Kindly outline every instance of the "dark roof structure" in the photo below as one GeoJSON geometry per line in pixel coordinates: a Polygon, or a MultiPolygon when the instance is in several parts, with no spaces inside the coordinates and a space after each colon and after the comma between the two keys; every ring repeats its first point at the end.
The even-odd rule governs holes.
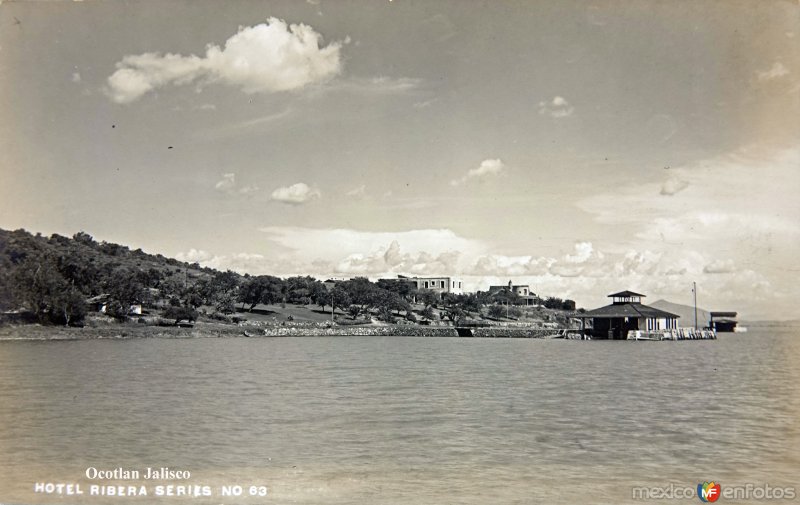
{"type": "MultiPolygon", "coordinates": [[[[644,305],[638,302],[630,302],[622,304],[613,304],[579,314],[573,317],[580,318],[622,318],[626,317],[641,318],[679,318],[680,316],[672,313],[644,305]]],[[[644,296],[635,294],[631,296],[644,296]]]]}
{"type": "Polygon", "coordinates": [[[627,290],[621,292],[608,295],[608,297],[646,297],[646,295],[641,294],[637,293],[627,290]]]}

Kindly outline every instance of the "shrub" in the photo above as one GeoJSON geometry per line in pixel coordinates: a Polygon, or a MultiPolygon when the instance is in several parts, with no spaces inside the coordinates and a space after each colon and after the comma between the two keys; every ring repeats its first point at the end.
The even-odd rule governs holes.
{"type": "Polygon", "coordinates": [[[174,319],[176,323],[182,320],[191,321],[195,321],[199,315],[196,310],[188,307],[170,307],[165,310],[163,317],[170,319],[174,319]]]}

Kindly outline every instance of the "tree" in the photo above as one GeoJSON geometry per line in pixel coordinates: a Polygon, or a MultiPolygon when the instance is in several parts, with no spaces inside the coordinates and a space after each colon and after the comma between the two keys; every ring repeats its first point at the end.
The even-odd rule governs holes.
{"type": "Polygon", "coordinates": [[[87,312],[87,306],[83,294],[72,286],[58,293],[53,299],[53,311],[52,318],[63,319],[63,324],[67,326],[74,324],[81,323],[85,317],[87,312]]]}
{"type": "Polygon", "coordinates": [[[25,256],[25,260],[18,264],[11,281],[13,285],[13,296],[18,303],[32,312],[41,323],[45,322],[69,324],[81,320],[86,313],[86,309],[83,297],[75,287],[61,275],[57,268],[57,258],[47,254],[31,254],[25,256]]]}
{"type": "Polygon", "coordinates": [[[325,307],[329,302],[331,297],[330,292],[323,283],[315,279],[309,286],[309,296],[313,303],[320,306],[323,311],[325,307]]]}
{"type": "Polygon", "coordinates": [[[498,319],[505,317],[506,309],[502,305],[494,304],[489,307],[488,311],[488,315],[493,318],[498,319]]]}
{"type": "Polygon", "coordinates": [[[477,294],[472,293],[465,295],[465,299],[464,306],[465,310],[468,310],[479,313],[484,304],[484,301],[477,294]]]}
{"type": "Polygon", "coordinates": [[[337,284],[331,291],[330,294],[332,310],[332,314],[338,308],[344,310],[350,307],[352,302],[349,294],[347,290],[341,285],[337,284]]]}
{"type": "Polygon", "coordinates": [[[282,280],[276,277],[268,275],[263,275],[248,278],[239,291],[239,295],[238,300],[243,304],[248,304],[250,312],[259,304],[274,304],[283,299],[283,290],[284,284],[282,280]]]}
{"type": "Polygon", "coordinates": [[[378,309],[378,311],[391,314],[392,311],[396,311],[398,316],[400,311],[410,312],[411,308],[410,304],[398,293],[380,288],[377,288],[373,293],[373,300],[372,305],[378,309]]]}
{"type": "Polygon", "coordinates": [[[431,290],[419,290],[417,294],[417,301],[427,307],[435,307],[440,300],[440,296],[435,292],[431,290]]]}
{"type": "Polygon", "coordinates": [[[301,277],[300,275],[295,277],[291,277],[284,281],[286,300],[290,303],[301,305],[309,305],[312,301],[312,294],[315,284],[320,284],[315,279],[309,276],[301,277]]]}
{"type": "Polygon", "coordinates": [[[97,245],[92,236],[87,233],[81,231],[73,235],[73,240],[78,243],[90,247],[95,248],[97,245]]]}
{"type": "Polygon", "coordinates": [[[130,310],[131,305],[142,301],[144,288],[134,271],[126,267],[118,267],[112,273],[110,277],[106,279],[104,287],[106,293],[110,295],[112,301],[118,303],[113,305],[115,310],[110,314],[118,318],[123,318],[127,316],[130,310]]]}
{"type": "Polygon", "coordinates": [[[445,317],[451,321],[454,325],[458,325],[465,316],[464,311],[459,307],[454,305],[446,308],[444,314],[445,317]]]}
{"type": "Polygon", "coordinates": [[[338,283],[337,287],[340,285],[349,295],[351,303],[359,306],[362,312],[367,312],[369,308],[373,307],[376,301],[377,287],[366,278],[359,277],[351,280],[338,283]]]}
{"type": "Polygon", "coordinates": [[[506,287],[499,291],[494,294],[494,298],[495,302],[497,302],[509,305],[516,305],[519,301],[519,295],[512,290],[506,287]]]}
{"type": "Polygon", "coordinates": [[[379,279],[376,285],[379,288],[396,293],[403,298],[409,301],[414,299],[417,291],[415,282],[407,279],[400,278],[398,279],[379,279]]]}
{"type": "Polygon", "coordinates": [[[182,320],[184,320],[192,322],[196,321],[199,314],[195,309],[187,307],[168,307],[164,312],[163,316],[168,319],[175,319],[175,324],[182,320]]]}
{"type": "Polygon", "coordinates": [[[563,301],[559,298],[555,297],[549,297],[544,301],[544,305],[546,308],[555,309],[561,309],[563,305],[563,301]]]}

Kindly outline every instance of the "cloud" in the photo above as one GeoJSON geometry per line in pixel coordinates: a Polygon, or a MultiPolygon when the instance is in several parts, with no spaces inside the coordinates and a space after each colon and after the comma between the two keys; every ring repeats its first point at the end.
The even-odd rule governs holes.
{"type": "Polygon", "coordinates": [[[779,78],[789,74],[791,72],[780,62],[775,62],[769,70],[757,72],[757,76],[759,81],[767,81],[779,78]]]}
{"type": "Polygon", "coordinates": [[[220,191],[228,191],[234,188],[236,184],[235,179],[235,173],[224,173],[222,179],[216,183],[215,188],[220,191]]]}
{"type": "Polygon", "coordinates": [[[345,196],[351,197],[359,199],[364,197],[366,194],[366,186],[367,185],[363,184],[346,192],[345,196]]]}
{"type": "Polygon", "coordinates": [[[402,273],[432,272],[436,268],[448,265],[447,272],[452,275],[459,268],[465,267],[470,259],[485,253],[486,247],[482,242],[461,237],[448,229],[424,229],[401,231],[363,231],[344,228],[324,229],[293,227],[266,227],[261,229],[275,248],[284,252],[287,257],[310,264],[318,260],[328,264],[338,272],[371,275],[381,275],[393,272],[402,273]]]}
{"type": "Polygon", "coordinates": [[[736,271],[736,269],[733,260],[720,260],[718,259],[707,265],[703,268],[703,273],[715,274],[732,273],[736,271]]]}
{"type": "Polygon", "coordinates": [[[560,96],[556,96],[549,102],[543,101],[539,102],[539,115],[547,115],[553,118],[562,118],[570,116],[574,112],[574,108],[567,100],[560,96]]]}
{"type": "Polygon", "coordinates": [[[82,80],[81,74],[78,72],[74,72],[71,77],[71,81],[74,83],[80,83],[82,80]]]}
{"type": "Polygon", "coordinates": [[[452,180],[450,184],[453,186],[461,185],[473,179],[479,178],[478,179],[490,176],[496,176],[504,172],[507,166],[499,159],[487,159],[482,161],[479,167],[469,170],[466,175],[459,179],[452,180]]]}
{"type": "Polygon", "coordinates": [[[206,262],[212,259],[213,255],[205,251],[192,248],[187,252],[180,252],[176,254],[175,258],[180,261],[191,263],[199,262],[198,263],[206,262]]]}
{"type": "Polygon", "coordinates": [[[353,93],[363,95],[388,95],[405,94],[419,89],[423,81],[419,78],[378,76],[369,78],[357,77],[352,77],[344,79],[340,79],[333,83],[323,90],[319,90],[320,93],[337,92],[342,92],[353,93]]]}
{"type": "Polygon", "coordinates": [[[321,192],[316,189],[310,188],[307,184],[300,182],[287,187],[282,187],[275,189],[271,195],[272,200],[294,205],[298,205],[306,203],[313,199],[321,197],[321,192]]]}
{"type": "Polygon", "coordinates": [[[296,90],[310,84],[324,82],[341,72],[340,43],[336,42],[320,47],[321,35],[305,24],[288,24],[283,20],[272,17],[267,22],[250,27],[243,27],[225,42],[224,48],[214,45],[208,46],[204,57],[174,54],[146,53],[126,56],[116,65],[117,69],[108,79],[108,94],[114,102],[123,104],[132,102],[149,92],[168,85],[180,86],[196,82],[202,85],[212,82],[219,82],[239,88],[246,93],[264,93],[296,90]]]}
{"type": "Polygon", "coordinates": [[[593,246],[591,242],[580,242],[575,244],[575,253],[571,255],[566,255],[566,261],[572,263],[584,263],[593,256],[594,250],[593,246]]]}
{"type": "Polygon", "coordinates": [[[663,195],[672,196],[689,187],[689,182],[680,179],[676,177],[670,177],[663,182],[661,187],[660,194],[663,195]]]}
{"type": "Polygon", "coordinates": [[[224,173],[222,179],[215,184],[215,189],[218,191],[229,194],[248,194],[257,191],[259,187],[252,185],[240,187],[236,181],[236,173],[224,173]]]}
{"type": "Polygon", "coordinates": [[[431,105],[435,103],[438,99],[434,98],[432,99],[416,102],[412,106],[417,109],[422,109],[430,107],[431,105]]]}
{"type": "Polygon", "coordinates": [[[386,247],[380,247],[367,253],[356,253],[349,255],[334,265],[334,273],[352,275],[373,275],[388,276],[397,273],[404,273],[416,275],[453,275],[458,269],[458,262],[461,252],[454,250],[433,254],[424,251],[413,254],[409,253],[402,253],[399,242],[395,240],[386,247]]]}
{"type": "MultiPolygon", "coordinates": [[[[677,181],[666,185],[669,198],[657,197],[666,188],[663,181],[632,183],[592,195],[576,202],[579,208],[593,215],[596,222],[625,235],[624,244],[634,251],[654,251],[661,256],[656,267],[648,260],[634,268],[629,264],[614,264],[637,273],[652,270],[657,275],[640,281],[651,289],[672,290],[676,284],[696,280],[720,290],[712,291],[715,303],[730,303],[732,307],[747,308],[753,313],[762,311],[762,317],[782,317],[781,312],[791,311],[791,300],[800,296],[800,290],[791,279],[800,241],[800,203],[796,197],[800,189],[797,168],[800,164],[800,147],[778,148],[762,145],[751,145],[728,153],[671,168],[670,175],[677,181]],[[759,289],[759,301],[751,303],[746,294],[749,289],[759,289]],[[736,276],[718,275],[735,271],[736,276]],[[714,258],[724,254],[726,262],[714,258]]],[[[615,254],[608,253],[606,259],[611,260],[615,254]]]]}

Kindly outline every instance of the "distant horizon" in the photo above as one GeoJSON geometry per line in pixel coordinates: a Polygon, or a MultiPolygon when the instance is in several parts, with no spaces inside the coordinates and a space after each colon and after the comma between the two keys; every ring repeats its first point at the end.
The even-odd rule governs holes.
{"type": "Polygon", "coordinates": [[[213,0],[167,0],[154,8],[149,2],[0,2],[0,178],[0,227],[68,235],[84,231],[103,240],[210,267],[257,274],[368,277],[447,274],[463,279],[469,289],[514,281],[591,308],[602,305],[608,293],[630,288],[653,297],[692,303],[691,282],[698,283],[698,303],[716,310],[736,310],[742,319],[799,318],[796,258],[800,252],[800,121],[800,7],[796,3],[755,1],[529,2],[475,3],[467,10],[459,0],[410,1],[228,0],[222,13],[213,0]]]}

